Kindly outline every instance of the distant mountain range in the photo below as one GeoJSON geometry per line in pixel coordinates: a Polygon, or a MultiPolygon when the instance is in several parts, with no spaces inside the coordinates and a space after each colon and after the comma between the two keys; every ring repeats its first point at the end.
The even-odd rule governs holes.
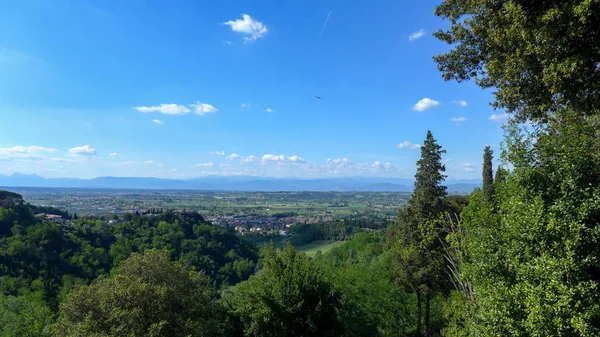
{"type": "MultiPolygon", "coordinates": [[[[211,190],[234,191],[370,191],[393,192],[411,192],[413,188],[413,180],[397,178],[378,178],[363,177],[308,179],[284,178],[253,177],[249,176],[231,177],[210,176],[196,179],[182,180],[154,178],[126,177],[101,177],[90,179],[62,178],[46,178],[36,175],[29,175],[16,173],[8,176],[0,174],[0,186],[13,187],[81,188],[108,189],[137,189],[168,190],[211,190]]],[[[450,193],[469,193],[475,188],[480,186],[480,180],[450,180],[445,183],[450,193]]]]}

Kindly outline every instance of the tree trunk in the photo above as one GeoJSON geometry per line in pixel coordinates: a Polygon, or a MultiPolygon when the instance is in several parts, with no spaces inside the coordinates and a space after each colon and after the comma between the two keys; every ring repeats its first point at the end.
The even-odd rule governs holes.
{"type": "Polygon", "coordinates": [[[431,336],[430,325],[430,296],[428,293],[425,300],[426,302],[425,317],[425,321],[424,325],[425,329],[425,335],[426,337],[430,337],[431,336]]]}
{"type": "Polygon", "coordinates": [[[417,297],[417,332],[420,336],[422,333],[422,307],[421,294],[418,290],[416,293],[417,297]]]}

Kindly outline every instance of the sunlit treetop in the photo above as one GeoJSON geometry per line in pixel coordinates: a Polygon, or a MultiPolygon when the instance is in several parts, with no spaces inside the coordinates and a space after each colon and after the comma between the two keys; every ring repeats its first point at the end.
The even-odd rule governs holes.
{"type": "Polygon", "coordinates": [[[435,10],[435,15],[450,20],[450,29],[437,31],[433,36],[453,46],[449,52],[433,57],[445,80],[463,81],[473,79],[481,88],[496,88],[493,107],[504,109],[513,114],[516,121],[545,122],[549,113],[567,109],[588,115],[598,114],[600,110],[600,1],[594,0],[561,1],[557,0],[536,1],[524,0],[444,0],[435,10]]]}

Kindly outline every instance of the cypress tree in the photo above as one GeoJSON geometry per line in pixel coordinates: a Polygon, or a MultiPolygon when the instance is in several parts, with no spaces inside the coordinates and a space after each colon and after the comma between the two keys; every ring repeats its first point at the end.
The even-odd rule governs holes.
{"type": "Polygon", "coordinates": [[[490,146],[486,146],[484,150],[483,163],[483,170],[482,174],[483,180],[483,192],[485,197],[488,202],[493,203],[494,195],[494,183],[492,166],[493,152],[490,148],[490,146]]]}
{"type": "Polygon", "coordinates": [[[440,230],[437,218],[446,208],[445,203],[446,187],[440,184],[447,178],[443,173],[445,169],[441,156],[445,152],[433,137],[429,130],[421,151],[421,157],[417,163],[417,171],[415,177],[415,188],[406,208],[400,209],[396,226],[390,234],[397,250],[397,257],[394,262],[394,271],[398,282],[408,290],[415,292],[417,296],[417,332],[430,336],[430,300],[434,294],[445,287],[446,283],[445,273],[442,264],[442,246],[437,237],[440,230]],[[424,301],[425,307],[425,316],[423,322],[422,315],[422,306],[424,301]]]}

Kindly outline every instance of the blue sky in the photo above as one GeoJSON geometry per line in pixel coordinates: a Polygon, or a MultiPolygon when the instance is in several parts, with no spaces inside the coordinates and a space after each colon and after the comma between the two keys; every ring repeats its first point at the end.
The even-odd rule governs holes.
{"type": "Polygon", "coordinates": [[[430,34],[448,24],[433,16],[435,1],[424,0],[419,2],[338,0],[251,1],[23,0],[0,2],[0,174],[23,173],[52,177],[141,176],[188,178],[210,175],[255,175],[279,177],[337,177],[348,176],[413,177],[419,146],[429,129],[448,152],[445,157],[449,179],[479,178],[483,147],[490,144],[499,154],[504,114],[489,107],[492,95],[469,83],[444,82],[431,57],[449,48],[430,34]]]}

